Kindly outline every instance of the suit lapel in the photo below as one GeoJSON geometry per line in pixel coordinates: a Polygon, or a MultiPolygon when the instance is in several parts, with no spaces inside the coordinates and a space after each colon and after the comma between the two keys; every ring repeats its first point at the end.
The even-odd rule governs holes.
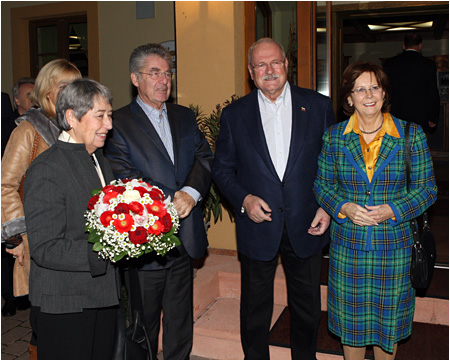
{"type": "Polygon", "coordinates": [[[370,183],[367,176],[360,140],[358,134],[351,132],[344,135],[342,135],[341,139],[346,146],[344,147],[343,151],[349,161],[364,180],[368,184],[370,183]]]}
{"type": "Polygon", "coordinates": [[[248,102],[242,113],[242,117],[247,128],[249,134],[251,135],[250,138],[257,152],[260,156],[270,172],[276,177],[278,178],[278,175],[276,171],[270,155],[266,140],[265,135],[262,124],[262,120],[259,107],[257,88],[251,93],[251,97],[248,102]]]}
{"type": "MultiPolygon", "coordinates": [[[[176,117],[174,112],[173,112],[171,107],[170,104],[166,104],[169,123],[171,132],[173,147],[174,161],[175,169],[177,168],[179,156],[180,146],[180,141],[181,137],[180,130],[180,118],[176,117]]],[[[168,155],[167,150],[166,153],[168,155]]]]}
{"type": "MultiPolygon", "coordinates": [[[[131,110],[134,116],[134,120],[137,126],[141,129],[143,133],[147,135],[147,136],[154,145],[162,154],[169,162],[172,162],[168,153],[157,132],[141,107],[137,103],[135,99],[131,104],[131,110]]],[[[169,123],[170,121],[170,115],[169,117],[169,123]]]]}
{"type": "Polygon", "coordinates": [[[292,110],[292,118],[291,139],[288,159],[283,179],[286,179],[294,168],[298,157],[303,147],[305,135],[308,131],[310,103],[305,101],[306,100],[302,97],[291,86],[292,110]]]}

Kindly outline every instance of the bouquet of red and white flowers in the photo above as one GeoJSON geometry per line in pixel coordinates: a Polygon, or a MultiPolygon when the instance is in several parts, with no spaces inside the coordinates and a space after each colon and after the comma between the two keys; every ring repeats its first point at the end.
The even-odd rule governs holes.
{"type": "Polygon", "coordinates": [[[174,235],[179,229],[179,217],[170,197],[166,198],[162,190],[143,181],[134,179],[133,180],[124,179],[113,181],[101,190],[93,190],[93,195],[88,204],[85,216],[87,220],[86,231],[90,233],[88,241],[94,244],[93,251],[98,252],[101,257],[116,262],[126,256],[126,259],[139,257],[144,254],[154,251],[159,255],[163,256],[169,251],[180,244],[179,239],[174,235]]]}

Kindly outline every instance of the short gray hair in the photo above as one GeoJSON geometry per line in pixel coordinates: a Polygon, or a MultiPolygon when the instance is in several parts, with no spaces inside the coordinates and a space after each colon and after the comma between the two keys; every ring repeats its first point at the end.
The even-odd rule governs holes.
{"type": "Polygon", "coordinates": [[[267,38],[262,38],[253,43],[249,49],[248,54],[248,64],[251,65],[253,51],[256,46],[262,43],[272,43],[277,45],[280,49],[284,59],[285,57],[285,52],[283,47],[280,43],[275,40],[271,38],[265,37],[267,38]]]}
{"type": "Polygon", "coordinates": [[[60,92],[56,106],[56,112],[59,126],[61,130],[69,131],[71,128],[66,118],[66,113],[69,109],[73,110],[76,117],[79,121],[89,110],[93,109],[95,100],[100,97],[106,100],[111,106],[113,99],[110,90],[103,85],[93,80],[85,78],[80,79],[76,79],[66,86],[60,92]]]}
{"type": "Polygon", "coordinates": [[[129,67],[130,73],[134,73],[140,79],[140,74],[139,72],[145,65],[146,58],[149,56],[158,56],[167,61],[171,69],[173,68],[173,64],[172,57],[167,49],[161,45],[156,43],[151,43],[142,45],[133,50],[130,56],[129,67]]]}
{"type": "Polygon", "coordinates": [[[19,90],[22,85],[29,84],[35,84],[35,79],[30,77],[21,77],[23,78],[19,78],[12,88],[13,100],[14,105],[17,106],[15,102],[15,97],[19,98],[19,90]]]}

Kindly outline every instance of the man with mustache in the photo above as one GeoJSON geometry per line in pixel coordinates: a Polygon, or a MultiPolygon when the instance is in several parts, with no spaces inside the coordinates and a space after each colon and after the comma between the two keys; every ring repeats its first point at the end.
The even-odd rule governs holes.
{"type": "Polygon", "coordinates": [[[287,82],[288,64],[282,45],[269,38],[263,38],[254,43],[249,50],[248,69],[257,89],[225,108],[221,116],[221,126],[216,148],[213,179],[236,210],[236,227],[238,248],[241,265],[241,341],[246,359],[270,359],[268,342],[273,306],[274,278],[280,254],[282,259],[287,282],[288,302],[291,315],[290,336],[292,359],[315,359],[320,310],[320,281],[322,249],[329,241],[326,232],[331,218],[316,202],[312,190],[317,168],[317,159],[322,147],[322,136],[327,128],[334,123],[335,119],[330,99],[311,90],[300,88],[287,82]]]}
{"type": "MultiPolygon", "coordinates": [[[[146,44],[135,49],[130,56],[130,70],[132,83],[137,88],[138,96],[128,105],[114,112],[113,119],[114,128],[105,148],[105,153],[117,178],[141,179],[163,190],[166,196],[171,197],[181,220],[178,236],[182,244],[163,257],[157,255],[153,252],[139,258],[133,265],[138,267],[144,310],[145,324],[150,337],[153,359],[156,359],[158,335],[160,327],[161,309],[163,313],[163,353],[165,359],[189,359],[193,336],[192,267],[192,260],[203,256],[208,244],[200,204],[210,185],[213,156],[208,143],[198,128],[195,115],[190,109],[175,104],[167,103],[171,90],[172,70],[173,65],[170,53],[160,44],[146,44]]],[[[129,261],[126,266],[132,265],[129,261]]]]}

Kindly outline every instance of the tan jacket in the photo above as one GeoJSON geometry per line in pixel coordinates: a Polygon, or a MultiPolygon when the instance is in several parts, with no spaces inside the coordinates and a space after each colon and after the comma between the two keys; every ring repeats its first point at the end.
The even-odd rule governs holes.
{"type": "MultiPolygon", "coordinates": [[[[22,201],[18,192],[21,181],[29,166],[32,149],[36,131],[35,127],[28,120],[22,120],[12,133],[5,149],[1,164],[1,218],[2,226],[7,222],[16,224],[16,228],[25,229],[24,212],[22,201]]],[[[27,238],[24,234],[23,239],[25,256],[23,267],[16,261],[14,267],[13,280],[14,296],[28,295],[29,289],[28,284],[29,278],[30,258],[27,238]]],[[[38,155],[50,147],[42,137],[39,140],[36,153],[38,155]]],[[[52,144],[51,138],[55,138],[55,131],[45,134],[44,138],[52,144]]],[[[10,234],[6,236],[11,236],[14,234],[10,234]]]]}

